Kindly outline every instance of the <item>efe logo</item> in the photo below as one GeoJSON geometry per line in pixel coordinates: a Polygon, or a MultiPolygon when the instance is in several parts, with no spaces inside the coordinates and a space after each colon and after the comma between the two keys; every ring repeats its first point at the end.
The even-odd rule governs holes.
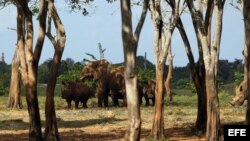
{"type": "Polygon", "coordinates": [[[250,125],[224,125],[224,141],[240,140],[241,141],[249,141],[250,133],[250,125]]]}
{"type": "Polygon", "coordinates": [[[228,136],[246,136],[246,129],[228,129],[228,136]]]}

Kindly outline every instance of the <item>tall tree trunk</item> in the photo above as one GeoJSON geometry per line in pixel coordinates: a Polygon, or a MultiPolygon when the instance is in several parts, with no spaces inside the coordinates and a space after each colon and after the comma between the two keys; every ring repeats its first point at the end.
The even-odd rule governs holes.
{"type": "Polygon", "coordinates": [[[48,37],[53,45],[55,50],[52,66],[50,72],[49,80],[46,91],[45,114],[46,119],[45,128],[45,139],[48,141],[56,141],[60,140],[58,130],[56,118],[55,108],[54,99],[54,93],[56,84],[56,80],[61,60],[62,55],[64,50],[66,39],[66,37],[65,30],[60,18],[54,5],[54,1],[53,0],[49,0],[49,4],[48,6],[51,17],[53,20],[56,29],[57,39],[54,38],[51,34],[50,28],[51,24],[51,20],[49,20],[49,30],[47,34],[48,37]]]}
{"type": "Polygon", "coordinates": [[[207,127],[206,131],[207,131],[206,135],[206,139],[209,141],[215,141],[219,140],[219,136],[220,120],[220,114],[219,109],[220,111],[219,105],[219,101],[217,93],[217,88],[214,75],[214,69],[211,71],[210,71],[206,69],[206,82],[207,90],[206,88],[207,94],[207,127]]]}
{"type": "Polygon", "coordinates": [[[37,93],[37,77],[34,70],[33,61],[33,54],[32,50],[33,44],[33,31],[32,12],[29,10],[28,5],[29,4],[25,4],[25,8],[26,24],[27,33],[26,38],[26,59],[28,71],[27,72],[28,76],[27,77],[28,81],[26,87],[26,97],[28,109],[30,117],[30,140],[41,140],[41,123],[39,109],[37,93]]]}
{"type": "Polygon", "coordinates": [[[124,54],[125,66],[125,70],[124,74],[125,78],[126,94],[128,108],[129,128],[128,133],[125,137],[126,140],[135,141],[139,141],[140,139],[141,125],[140,106],[138,93],[137,86],[137,77],[135,71],[136,53],[139,39],[141,31],[142,28],[146,17],[148,6],[149,0],[144,0],[143,7],[140,19],[138,23],[135,31],[133,35],[132,24],[132,16],[130,4],[130,0],[121,0],[120,2],[122,22],[122,35],[124,54]]]}
{"type": "Polygon", "coordinates": [[[8,108],[22,108],[21,91],[21,81],[20,76],[21,78],[19,71],[20,61],[17,49],[15,51],[14,56],[12,61],[11,74],[11,78],[10,87],[8,103],[8,108]]]}
{"type": "Polygon", "coordinates": [[[175,3],[175,1],[168,1],[169,4],[172,5],[172,14],[168,24],[164,25],[161,13],[161,1],[159,0],[151,0],[150,3],[151,16],[154,26],[154,46],[156,62],[156,79],[155,100],[155,105],[153,123],[151,133],[154,137],[155,141],[156,140],[164,139],[164,105],[163,84],[163,74],[167,57],[170,45],[173,32],[178,19],[181,12],[179,13],[175,13],[180,10],[181,11],[178,6],[180,5],[175,3]]]}
{"type": "Polygon", "coordinates": [[[154,115],[153,124],[151,132],[152,136],[153,135],[156,140],[163,139],[164,139],[164,106],[163,85],[163,75],[164,71],[165,63],[157,63],[156,68],[156,84],[155,95],[156,93],[155,100],[155,104],[154,115]]]}
{"type": "MultiPolygon", "coordinates": [[[[199,61],[196,63],[195,63],[191,47],[190,43],[187,36],[186,32],[182,23],[182,21],[180,17],[177,22],[177,26],[180,34],[184,43],[184,45],[189,62],[189,66],[191,74],[192,80],[194,84],[196,90],[197,96],[197,107],[198,111],[197,112],[196,125],[197,130],[202,131],[200,132],[204,133],[206,132],[207,114],[206,94],[205,81],[205,70],[204,66],[203,57],[201,56],[199,57],[199,61]]],[[[202,53],[203,52],[199,53],[202,54],[202,53]]]]}
{"type": "MultiPolygon", "coordinates": [[[[207,98],[207,120],[206,135],[206,139],[209,141],[215,140],[219,140],[219,132],[220,120],[219,103],[217,91],[217,81],[216,83],[217,75],[217,70],[219,54],[220,44],[222,29],[222,24],[223,8],[225,1],[226,0],[219,0],[215,1],[209,0],[207,3],[207,9],[206,14],[205,21],[203,21],[203,13],[201,8],[198,9],[200,10],[195,9],[194,4],[192,0],[189,0],[187,3],[193,22],[196,32],[197,39],[200,44],[202,48],[202,54],[204,62],[205,68],[205,82],[207,98]],[[215,27],[215,33],[213,41],[213,45],[211,47],[210,38],[210,32],[213,4],[214,3],[215,5],[216,10],[215,27]]],[[[203,1],[199,0],[198,2],[200,5],[203,1]]]]}
{"type": "Polygon", "coordinates": [[[204,134],[206,133],[207,121],[207,95],[206,86],[205,79],[206,81],[205,67],[204,62],[202,56],[200,56],[200,58],[198,62],[196,64],[196,70],[194,76],[192,76],[193,81],[195,85],[197,94],[197,108],[198,108],[196,121],[196,125],[195,125],[197,130],[201,131],[202,134],[204,134]]]}
{"type": "Polygon", "coordinates": [[[151,131],[151,135],[153,136],[155,140],[164,139],[164,106],[163,97],[164,99],[163,92],[163,76],[166,58],[165,57],[165,61],[163,56],[163,60],[161,63],[160,58],[162,47],[161,45],[162,39],[162,35],[163,23],[161,14],[160,1],[158,0],[155,1],[151,0],[150,7],[151,13],[151,17],[154,24],[154,46],[156,61],[156,68],[155,66],[156,72],[156,78],[155,97],[155,106],[154,110],[153,123],[151,131]]]}
{"type": "Polygon", "coordinates": [[[27,105],[28,109],[30,126],[29,127],[29,140],[32,141],[38,141],[42,140],[41,131],[41,123],[39,110],[37,94],[37,79],[36,75],[34,71],[33,58],[33,48],[32,50],[33,44],[33,30],[32,13],[29,9],[27,1],[16,1],[17,10],[18,12],[17,21],[18,43],[17,42],[18,47],[18,51],[20,58],[20,63],[21,65],[20,70],[25,89],[27,105]],[[24,25],[23,27],[24,20],[25,19],[26,26],[26,30],[24,30],[24,25]],[[26,36],[26,40],[24,37],[24,31],[28,32],[27,33],[26,36]],[[24,15],[25,17],[22,16],[24,15]]]}
{"type": "Polygon", "coordinates": [[[247,78],[248,88],[248,98],[247,96],[248,102],[247,106],[246,121],[247,125],[250,125],[250,68],[249,70],[250,64],[250,14],[249,16],[250,8],[250,2],[246,0],[243,0],[243,13],[244,19],[245,35],[245,48],[247,49],[246,53],[247,51],[247,55],[246,57],[247,63],[246,65],[248,69],[247,71],[248,73],[247,72],[248,80],[247,78]]]}

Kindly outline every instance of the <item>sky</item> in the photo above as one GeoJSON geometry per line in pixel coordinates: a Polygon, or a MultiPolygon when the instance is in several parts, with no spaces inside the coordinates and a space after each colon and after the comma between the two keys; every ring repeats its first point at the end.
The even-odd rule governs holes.
{"type": "MultiPolygon", "coordinates": [[[[102,47],[106,49],[104,55],[107,60],[113,63],[119,63],[124,61],[121,33],[121,26],[120,5],[119,1],[112,4],[108,4],[104,1],[99,1],[89,6],[90,12],[89,16],[84,16],[80,13],[69,12],[63,2],[57,2],[56,6],[66,31],[66,44],[62,59],[71,58],[76,61],[81,61],[85,58],[91,59],[86,53],[94,54],[99,59],[99,54],[98,43],[101,43],[102,47]]],[[[224,8],[223,27],[220,55],[220,59],[226,59],[233,62],[236,59],[242,59],[243,41],[243,20],[241,13],[230,5],[226,4],[224,8]]],[[[16,29],[16,9],[12,5],[0,10],[0,53],[4,52],[6,63],[10,64],[15,50],[16,38],[16,31],[9,29],[12,28],[16,29]]],[[[142,30],[139,42],[137,54],[144,56],[145,52],[147,53],[147,59],[154,63],[155,59],[153,44],[153,28],[151,19],[149,11],[142,30]]],[[[174,56],[174,66],[185,66],[188,62],[187,56],[184,49],[182,40],[177,30],[175,30],[172,39],[172,52],[174,56]]],[[[191,19],[189,13],[184,13],[182,16],[183,23],[189,38],[196,61],[198,56],[197,47],[197,43],[191,19]]],[[[40,61],[41,63],[48,59],[53,57],[54,51],[53,47],[48,39],[46,38],[40,61]]],[[[140,16],[140,7],[135,6],[132,10],[134,30],[140,16]]],[[[34,25],[34,42],[36,41],[38,25],[38,21],[34,17],[33,21],[34,25]]]]}

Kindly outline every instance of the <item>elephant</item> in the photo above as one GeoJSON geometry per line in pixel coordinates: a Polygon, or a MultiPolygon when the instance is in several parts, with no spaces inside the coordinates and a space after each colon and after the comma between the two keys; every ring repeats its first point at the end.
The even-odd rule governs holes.
{"type": "Polygon", "coordinates": [[[119,90],[119,91],[110,90],[109,95],[110,96],[111,96],[113,104],[113,106],[119,106],[119,99],[122,99],[123,101],[123,106],[126,106],[127,104],[126,97],[125,93],[119,90]]]}
{"type": "Polygon", "coordinates": [[[87,108],[87,103],[88,99],[94,97],[95,95],[95,90],[91,87],[88,86],[81,82],[62,82],[63,87],[61,93],[61,97],[66,100],[68,105],[68,109],[72,108],[71,107],[71,101],[74,101],[75,103],[75,109],[78,109],[79,102],[82,102],[83,104],[83,108],[87,108]]]}
{"type": "MultiPolygon", "coordinates": [[[[123,99],[123,106],[127,106],[126,90],[125,89],[118,92],[115,92],[111,90],[110,93],[111,96],[113,101],[113,105],[115,106],[119,106],[118,98],[119,99],[123,99]]],[[[139,103],[141,106],[142,102],[143,92],[143,87],[142,85],[138,83],[137,87],[138,93],[138,97],[139,103]]]]}
{"type": "Polygon", "coordinates": [[[149,106],[149,101],[151,98],[152,102],[152,106],[154,106],[155,100],[155,90],[156,84],[155,80],[151,79],[153,80],[149,80],[147,84],[143,87],[143,95],[145,99],[146,103],[146,106],[149,106]]]}
{"type": "Polygon", "coordinates": [[[124,68],[123,66],[117,67],[112,67],[110,63],[107,60],[103,59],[104,60],[99,60],[90,62],[86,64],[82,70],[80,75],[80,79],[83,81],[87,78],[93,78],[94,81],[96,81],[96,91],[98,99],[98,107],[108,107],[108,95],[110,95],[111,96],[113,101],[113,105],[117,106],[118,104],[118,99],[123,97],[124,99],[125,91],[124,72],[124,68]]]}
{"type": "Polygon", "coordinates": [[[235,96],[232,101],[228,102],[233,106],[239,106],[243,105],[244,101],[247,100],[248,93],[247,92],[247,81],[245,80],[243,80],[239,86],[239,88],[238,86],[235,90],[235,96]]]}

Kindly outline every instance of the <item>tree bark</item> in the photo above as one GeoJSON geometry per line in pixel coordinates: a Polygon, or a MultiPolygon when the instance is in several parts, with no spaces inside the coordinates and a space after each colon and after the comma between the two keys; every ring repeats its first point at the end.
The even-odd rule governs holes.
{"type": "Polygon", "coordinates": [[[38,141],[42,140],[41,131],[41,123],[39,110],[37,94],[37,77],[35,71],[34,73],[33,56],[32,48],[33,46],[33,28],[32,13],[29,9],[27,1],[16,1],[17,10],[18,12],[17,21],[18,43],[17,42],[18,47],[18,51],[20,56],[20,63],[21,65],[20,70],[25,89],[27,105],[28,109],[30,126],[29,127],[29,140],[32,141],[38,141]],[[23,24],[25,19],[26,29],[26,30],[24,30],[24,28],[23,24]],[[28,34],[26,34],[26,40],[24,36],[24,31],[28,34]],[[25,17],[22,16],[24,15],[25,17]]]}
{"type": "Polygon", "coordinates": [[[19,72],[20,60],[18,54],[17,48],[15,51],[14,56],[12,61],[11,74],[10,90],[9,95],[8,104],[8,108],[12,108],[10,109],[17,108],[22,108],[21,91],[21,80],[20,76],[21,77],[19,72]]]}
{"type": "MultiPolygon", "coordinates": [[[[162,34],[163,24],[161,13],[160,2],[159,0],[151,0],[150,7],[151,12],[151,16],[154,26],[154,46],[156,61],[156,79],[155,98],[155,106],[154,110],[153,123],[151,131],[151,135],[153,136],[155,140],[164,139],[164,121],[163,114],[164,116],[163,91],[163,75],[165,62],[160,62],[161,45],[162,38],[162,34]],[[164,64],[159,64],[162,63],[164,64]]],[[[163,58],[161,58],[161,59],[165,59],[163,58]]]]}
{"type": "MultiPolygon", "coordinates": [[[[47,34],[47,35],[54,47],[55,51],[53,59],[53,62],[50,71],[49,81],[47,87],[46,91],[45,114],[46,121],[45,124],[45,140],[50,141],[58,141],[60,140],[59,135],[56,118],[55,108],[54,99],[54,92],[56,84],[56,80],[61,60],[65,45],[66,39],[66,37],[65,30],[60,18],[54,5],[54,1],[53,0],[49,0],[48,7],[51,17],[53,20],[56,29],[57,39],[57,40],[51,35],[51,31],[49,30],[47,34]]],[[[52,25],[48,25],[49,27],[52,25]]],[[[48,23],[51,24],[51,23],[52,22],[48,23]]]]}
{"type": "Polygon", "coordinates": [[[167,96],[169,97],[169,101],[172,101],[171,86],[171,82],[173,70],[173,57],[171,51],[171,47],[169,47],[168,55],[168,59],[167,57],[169,63],[168,68],[168,72],[167,77],[165,83],[165,87],[167,96]]]}
{"type": "Polygon", "coordinates": [[[243,13],[244,21],[245,35],[244,33],[245,39],[245,46],[247,54],[245,55],[247,55],[245,60],[247,60],[247,64],[245,64],[247,67],[247,76],[248,80],[247,78],[248,88],[248,98],[247,96],[248,102],[247,106],[246,121],[247,125],[250,125],[250,68],[249,70],[250,64],[249,65],[250,59],[250,38],[249,40],[250,36],[250,14],[249,16],[250,8],[250,2],[246,0],[244,0],[243,3],[243,13]]]}
{"type": "Polygon", "coordinates": [[[136,28],[136,29],[133,35],[132,24],[132,16],[130,4],[130,0],[121,0],[120,5],[121,9],[122,25],[122,35],[124,54],[125,66],[125,70],[124,74],[125,78],[126,94],[128,108],[129,128],[128,132],[125,136],[125,140],[136,141],[140,141],[141,123],[140,106],[138,93],[137,86],[137,77],[135,71],[136,53],[139,39],[141,31],[142,28],[146,17],[148,6],[148,4],[149,0],[144,0],[143,8],[141,16],[136,28]]]}
{"type": "Polygon", "coordinates": [[[154,46],[156,62],[156,79],[155,100],[155,106],[153,122],[151,133],[154,137],[155,141],[156,140],[164,139],[164,105],[163,84],[163,74],[167,57],[170,45],[173,32],[178,19],[181,12],[180,13],[176,13],[176,11],[179,11],[179,7],[175,7],[180,5],[177,4],[176,5],[174,1],[168,1],[170,5],[173,5],[172,10],[172,14],[168,24],[166,24],[167,26],[164,25],[161,13],[161,1],[159,0],[151,0],[150,3],[151,17],[153,22],[154,30],[154,46]]]}
{"type": "Polygon", "coordinates": [[[203,134],[206,132],[207,114],[207,107],[205,81],[205,70],[202,56],[198,57],[200,58],[198,62],[196,63],[195,63],[191,47],[190,43],[183,25],[182,22],[181,18],[179,18],[177,22],[177,26],[180,34],[184,43],[184,45],[189,62],[189,66],[192,78],[193,83],[194,83],[197,95],[197,110],[198,108],[196,122],[195,126],[197,130],[201,131],[202,135],[203,134]]]}
{"type": "Polygon", "coordinates": [[[165,63],[160,64],[158,63],[156,67],[156,79],[155,100],[155,106],[154,113],[153,124],[151,132],[152,135],[154,136],[155,140],[163,139],[165,138],[164,135],[164,104],[163,99],[164,101],[163,90],[163,75],[164,71],[165,63]]]}
{"type": "MultiPolygon", "coordinates": [[[[210,41],[210,37],[208,37],[210,33],[208,28],[209,28],[211,23],[210,20],[205,20],[207,21],[203,22],[203,18],[202,11],[196,10],[195,8],[192,0],[189,0],[187,3],[196,31],[197,39],[200,44],[202,48],[202,54],[204,62],[205,68],[205,81],[207,96],[207,120],[206,135],[206,139],[209,141],[215,140],[219,140],[219,130],[220,122],[219,115],[220,117],[219,107],[219,103],[217,91],[217,85],[216,81],[217,77],[217,70],[219,54],[221,34],[222,28],[222,24],[223,8],[225,1],[219,0],[215,1],[216,15],[215,32],[213,44],[211,47],[210,41]]],[[[212,9],[207,9],[207,11],[206,15],[211,16],[204,19],[210,19],[212,15],[212,9]]],[[[214,7],[208,4],[215,2],[211,0],[207,2],[207,8],[212,8],[214,7]]]]}

